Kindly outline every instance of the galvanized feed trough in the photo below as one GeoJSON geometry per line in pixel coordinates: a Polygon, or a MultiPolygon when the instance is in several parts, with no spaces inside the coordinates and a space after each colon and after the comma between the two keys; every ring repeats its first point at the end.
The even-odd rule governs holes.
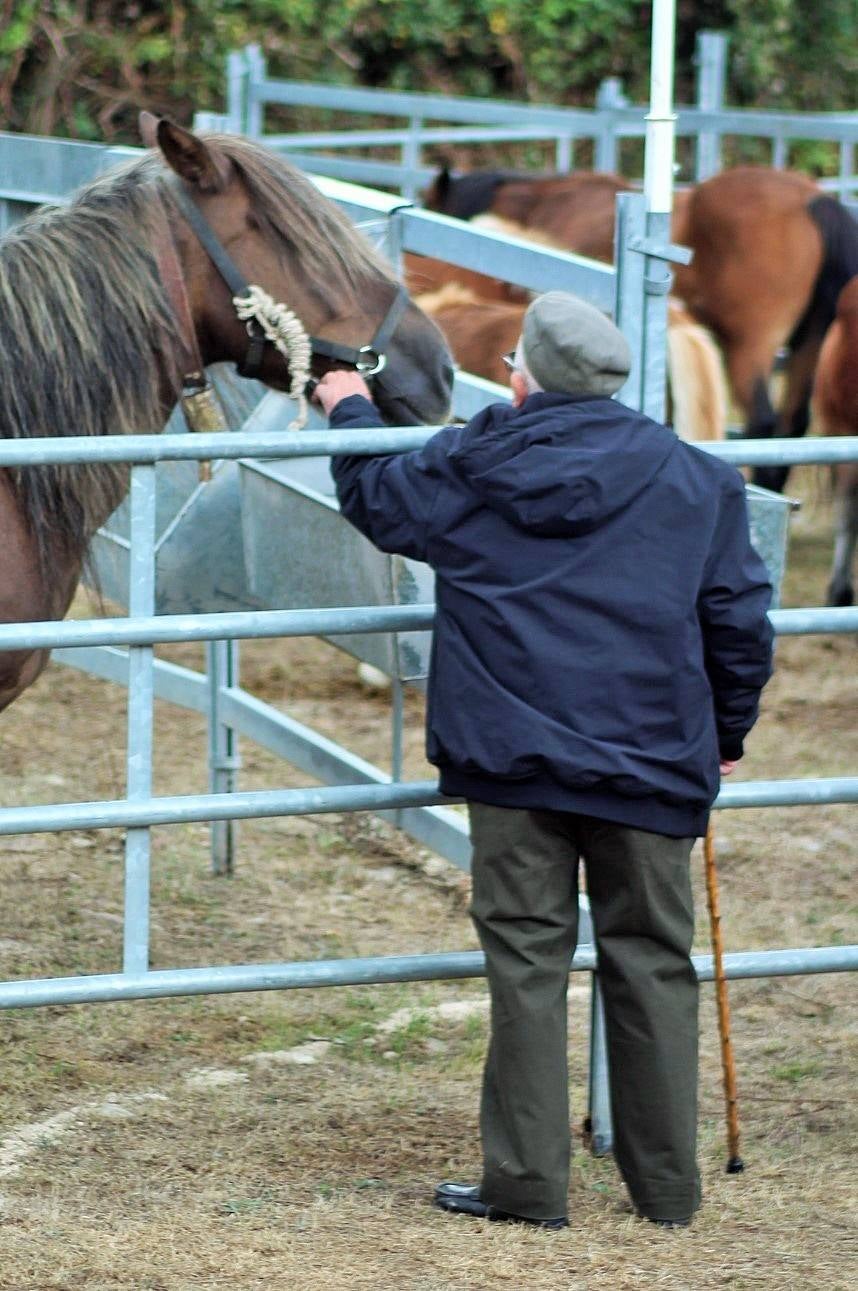
{"type": "MultiPolygon", "coordinates": [[[[200,484],[195,462],[159,463],[157,594],[157,613],[200,613],[226,610],[424,604],[434,601],[433,571],[420,562],[381,553],[340,517],[327,457],[216,463],[211,481],[200,484]]],[[[419,680],[428,674],[430,635],[429,631],[330,638],[353,656],[403,680],[419,680]]],[[[232,425],[259,432],[285,430],[295,407],[284,397],[232,376],[230,370],[220,368],[213,374],[232,425]]],[[[748,485],[752,538],[769,570],[778,604],[786,559],[789,514],[795,504],[782,496],[748,485]]],[[[128,513],[124,503],[101,531],[94,545],[95,562],[103,592],[118,604],[125,604],[128,572],[128,513]]],[[[176,412],[168,429],[182,429],[181,414],[176,412]]],[[[314,412],[310,423],[323,424],[314,412]]]]}

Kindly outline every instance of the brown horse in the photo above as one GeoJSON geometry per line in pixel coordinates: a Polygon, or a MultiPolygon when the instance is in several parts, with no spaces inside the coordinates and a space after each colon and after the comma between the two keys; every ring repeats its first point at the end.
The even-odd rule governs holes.
{"type": "Polygon", "coordinates": [[[444,166],[423,194],[424,205],[431,210],[468,220],[483,212],[489,212],[501,218],[544,233],[557,245],[588,257],[609,262],[613,260],[614,216],[617,193],[632,191],[633,185],[618,175],[598,172],[578,172],[556,175],[530,175],[507,171],[473,172],[454,177],[444,166]]]}
{"type": "MultiPolygon", "coordinates": [[[[675,293],[715,336],[722,348],[733,394],[745,415],[748,436],[802,435],[808,426],[811,385],[822,339],[832,320],[838,292],[858,271],[858,227],[845,207],[802,174],[757,167],[744,167],[720,173],[693,189],[676,194],[672,238],[695,251],[691,266],[676,268],[675,293]],[[778,352],[787,347],[785,395],[777,413],[769,396],[769,382],[778,352]]],[[[593,176],[589,190],[578,175],[524,176],[501,172],[476,172],[453,178],[445,168],[426,192],[427,206],[465,219],[487,210],[552,234],[560,246],[607,261],[612,259],[615,197],[631,185],[615,176],[593,176]]],[[[769,467],[755,470],[755,481],[781,490],[789,468],[769,467]]]]}
{"type": "MultiPolygon", "coordinates": [[[[223,279],[177,202],[190,200],[242,276],[291,308],[309,331],[345,347],[363,347],[390,314],[400,289],[390,268],[332,204],[299,172],[259,145],[231,136],[200,137],[145,113],[140,125],[153,152],[83,188],[68,207],[40,211],[12,229],[0,244],[0,435],[8,438],[160,432],[181,389],[190,355],[206,363],[244,360],[249,335],[223,279]]],[[[90,538],[121,500],[127,486],[127,469],[104,463],[84,466],[43,466],[0,471],[0,621],[19,622],[61,618],[70,604],[90,538]]],[[[387,364],[374,389],[381,412],[391,424],[443,421],[448,409],[452,375],[449,353],[437,326],[408,301],[387,344],[387,364]]],[[[47,651],[0,652],[0,709],[34,681],[47,661],[47,651]]],[[[290,389],[289,364],[273,345],[257,343],[258,377],[273,388],[290,389]]],[[[324,357],[313,362],[317,374],[332,361],[324,357]]]]}
{"type": "MultiPolygon", "coordinates": [[[[814,384],[812,407],[814,423],[822,433],[833,435],[858,435],[858,277],[854,277],[845,287],[838,298],[835,318],[822,344],[814,384]]],[[[837,524],[833,567],[828,592],[828,603],[835,606],[850,605],[854,600],[852,570],[858,535],[858,461],[838,465],[834,471],[837,524]]]]}
{"type": "MultiPolygon", "coordinates": [[[[671,422],[681,438],[692,440],[720,439],[724,437],[727,418],[727,391],[719,353],[711,338],[677,301],[670,300],[668,310],[668,370],[671,422]]],[[[417,296],[416,301],[440,326],[458,363],[467,371],[504,385],[508,384],[510,374],[501,356],[514,348],[520,335],[526,305],[481,299],[459,283],[448,283],[438,291],[417,296]]]]}

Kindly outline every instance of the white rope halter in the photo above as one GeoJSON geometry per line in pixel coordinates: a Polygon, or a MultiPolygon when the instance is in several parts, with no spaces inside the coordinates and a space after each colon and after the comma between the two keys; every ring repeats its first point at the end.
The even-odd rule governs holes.
{"type": "Polygon", "coordinates": [[[290,396],[298,405],[296,418],[288,425],[288,430],[301,430],[305,425],[308,411],[305,389],[310,373],[312,354],[311,340],[298,316],[284,304],[277,302],[257,285],[250,285],[244,295],[234,297],[233,302],[239,318],[245,320],[255,319],[260,325],[267,340],[272,342],[289,363],[291,378],[290,396]]]}

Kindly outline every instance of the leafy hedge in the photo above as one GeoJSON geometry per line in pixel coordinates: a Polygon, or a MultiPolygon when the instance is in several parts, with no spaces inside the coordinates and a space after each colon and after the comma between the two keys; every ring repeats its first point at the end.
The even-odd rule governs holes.
{"type": "MultiPolygon", "coordinates": [[[[136,113],[143,106],[189,123],[194,109],[223,109],[225,53],[253,41],[263,46],[273,75],[333,82],[590,105],[601,78],[619,75],[632,99],[643,102],[647,93],[651,5],[627,0],[217,0],[188,0],[166,4],[135,0],[0,0],[0,129],[136,143],[136,113]]],[[[854,0],[678,0],[677,86],[679,99],[692,99],[694,35],[701,27],[731,31],[729,102],[798,109],[852,109],[858,96],[858,25],[854,0]]]]}

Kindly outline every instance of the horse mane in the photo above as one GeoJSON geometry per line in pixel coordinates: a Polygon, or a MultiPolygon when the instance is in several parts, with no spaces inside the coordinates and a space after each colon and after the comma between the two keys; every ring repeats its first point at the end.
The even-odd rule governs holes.
{"type": "MultiPolygon", "coordinates": [[[[161,283],[153,247],[162,209],[157,186],[167,169],[158,154],[149,153],[83,186],[65,207],[44,207],[11,229],[0,242],[0,438],[155,433],[163,428],[165,392],[179,392],[180,329],[161,283]]],[[[231,159],[250,192],[255,217],[312,270],[322,296],[342,302],[343,290],[357,295],[369,273],[394,278],[390,267],[299,171],[263,147],[233,136],[211,136],[208,140],[231,159]]],[[[37,542],[44,569],[52,559],[80,560],[95,530],[117,506],[128,488],[125,464],[91,463],[86,465],[27,467],[8,472],[22,513],[37,542]]]]}

